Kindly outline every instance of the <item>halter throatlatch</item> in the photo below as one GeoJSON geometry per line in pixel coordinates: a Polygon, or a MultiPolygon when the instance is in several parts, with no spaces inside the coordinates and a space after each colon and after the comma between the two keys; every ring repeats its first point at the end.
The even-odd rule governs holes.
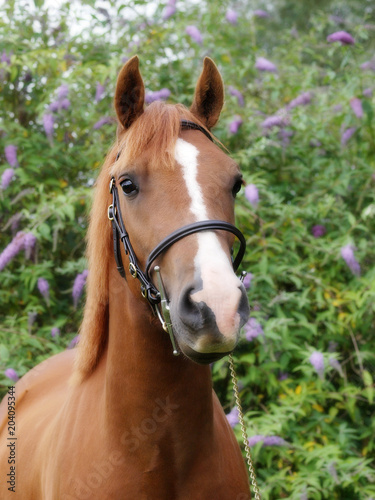
{"type": "MultiPolygon", "coordinates": [[[[126,277],[120,249],[120,240],[123,244],[125,252],[129,259],[129,271],[132,277],[140,281],[142,295],[149,303],[154,313],[159,319],[163,328],[170,336],[174,355],[178,354],[175,344],[170,316],[168,299],[164,289],[159,266],[154,266],[157,280],[157,287],[153,283],[150,276],[151,266],[155,259],[163,253],[175,243],[181,239],[192,234],[203,231],[215,231],[222,230],[233,233],[240,241],[240,248],[232,262],[234,271],[238,269],[244,255],[246,247],[246,241],[241,231],[233,225],[225,221],[217,220],[211,220],[199,221],[182,227],[173,232],[161,241],[149,254],[144,273],[140,267],[125,227],[121,211],[115,178],[112,177],[110,183],[110,192],[112,196],[112,203],[108,208],[108,217],[112,224],[115,259],[118,271],[122,277],[126,277]]],[[[201,131],[212,141],[212,137],[207,130],[195,123],[187,120],[181,120],[181,128],[201,131]]],[[[242,281],[246,273],[241,273],[242,281]]],[[[121,151],[117,154],[116,162],[120,155],[121,151]]]]}

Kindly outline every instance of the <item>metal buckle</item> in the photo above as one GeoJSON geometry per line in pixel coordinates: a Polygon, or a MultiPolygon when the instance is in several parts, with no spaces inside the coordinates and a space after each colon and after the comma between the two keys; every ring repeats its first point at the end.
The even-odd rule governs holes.
{"type": "Polygon", "coordinates": [[[137,278],[137,269],[135,265],[131,262],[129,265],[129,271],[131,275],[133,278],[137,278]]]}
{"type": "Polygon", "coordinates": [[[114,215],[116,215],[116,208],[113,208],[113,204],[110,204],[108,208],[107,215],[109,220],[112,221],[114,220],[114,215]]]}
{"type": "Polygon", "coordinates": [[[116,179],[112,178],[111,179],[109,187],[109,193],[112,194],[113,187],[115,180],[116,179]]]}

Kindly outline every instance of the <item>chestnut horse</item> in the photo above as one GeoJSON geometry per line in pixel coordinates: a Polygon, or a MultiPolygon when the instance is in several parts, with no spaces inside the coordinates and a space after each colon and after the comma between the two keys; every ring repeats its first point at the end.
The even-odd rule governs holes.
{"type": "Polygon", "coordinates": [[[231,253],[234,241],[234,199],[243,182],[238,167],[214,142],[209,130],[217,123],[223,104],[223,81],[214,63],[206,57],[190,110],[181,105],[154,102],[144,109],[144,87],[136,56],[127,62],[120,72],[115,93],[115,108],[118,119],[117,141],[107,156],[97,182],[88,235],[89,274],[86,305],[77,349],[65,351],[45,361],[26,374],[15,386],[15,437],[9,435],[9,393],[2,401],[0,418],[0,498],[30,500],[245,500],[250,498],[247,471],[237,442],[213,389],[209,364],[232,351],[237,343],[241,326],[247,321],[249,309],[244,287],[234,272],[231,253]],[[175,343],[179,356],[173,356],[171,340],[175,343]],[[170,242],[170,234],[186,228],[170,242]]]}

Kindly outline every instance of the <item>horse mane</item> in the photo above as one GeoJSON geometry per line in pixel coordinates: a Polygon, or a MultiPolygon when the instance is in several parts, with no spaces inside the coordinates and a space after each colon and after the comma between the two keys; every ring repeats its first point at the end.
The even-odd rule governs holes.
{"type": "Polygon", "coordinates": [[[182,118],[193,121],[205,127],[187,108],[180,104],[174,105],[156,101],[146,108],[144,112],[131,126],[126,132],[121,142],[112,146],[106,158],[96,183],[95,194],[91,210],[87,238],[87,253],[89,273],[87,281],[87,292],[83,319],[80,329],[80,339],[78,344],[72,383],[79,383],[93,372],[106,346],[108,335],[109,277],[110,263],[114,261],[113,250],[112,229],[107,217],[107,210],[111,200],[109,189],[110,177],[118,173],[119,168],[134,160],[147,149],[150,169],[163,168],[173,168],[175,144],[180,132],[182,118]],[[115,162],[117,152],[121,150],[121,161],[115,162]]]}
{"type": "Polygon", "coordinates": [[[165,168],[173,168],[175,162],[174,153],[175,144],[181,128],[181,119],[185,119],[193,121],[206,128],[186,107],[180,104],[168,104],[161,101],[155,101],[147,107],[140,117],[134,122],[125,135],[119,147],[121,150],[121,162],[115,163],[111,172],[114,176],[122,168],[124,164],[130,164],[143,152],[147,149],[148,159],[148,166],[150,170],[165,168]]]}

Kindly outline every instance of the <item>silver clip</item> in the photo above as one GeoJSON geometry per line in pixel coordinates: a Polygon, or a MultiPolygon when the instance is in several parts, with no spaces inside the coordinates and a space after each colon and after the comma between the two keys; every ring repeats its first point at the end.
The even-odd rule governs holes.
{"type": "Polygon", "coordinates": [[[171,322],[170,313],[169,303],[165,293],[165,291],[162,280],[159,266],[155,266],[154,271],[156,272],[157,280],[157,287],[160,293],[161,299],[160,305],[161,311],[156,307],[157,314],[160,321],[164,330],[169,334],[173,349],[173,355],[178,356],[179,353],[176,347],[172,326],[171,322]]]}
{"type": "Polygon", "coordinates": [[[243,282],[245,278],[248,273],[246,271],[242,271],[239,277],[240,280],[243,284],[243,282]]]}

